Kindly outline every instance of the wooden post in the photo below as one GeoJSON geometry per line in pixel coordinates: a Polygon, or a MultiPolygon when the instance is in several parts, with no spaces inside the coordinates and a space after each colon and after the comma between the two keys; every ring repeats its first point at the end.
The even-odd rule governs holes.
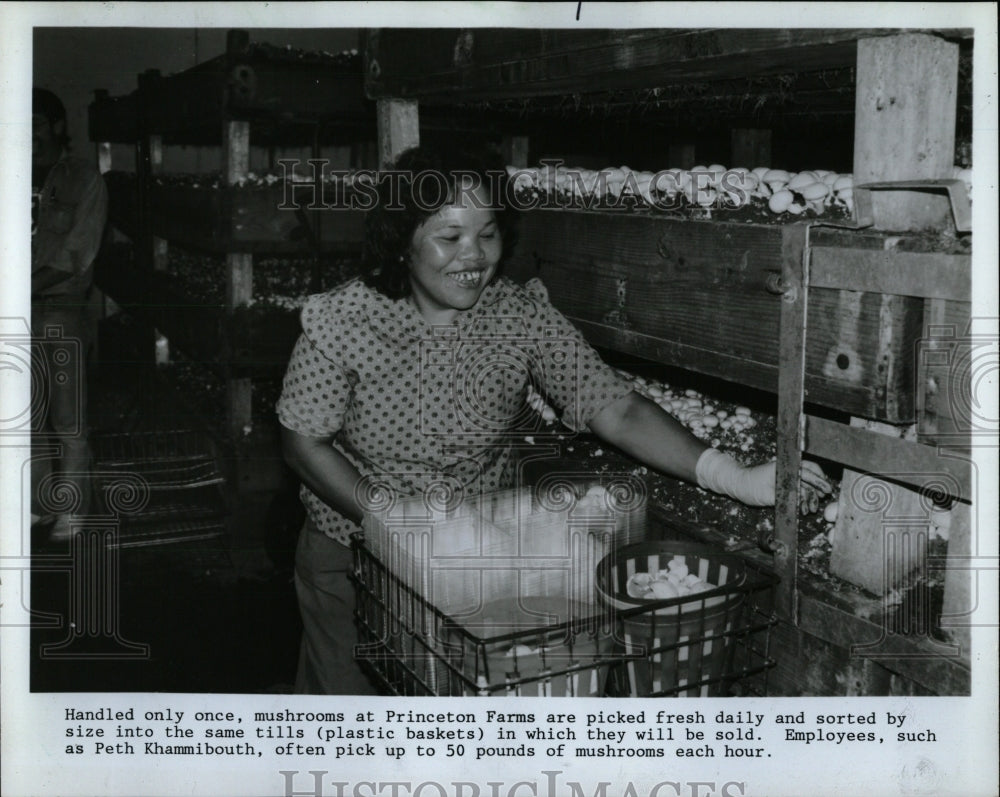
{"type": "Polygon", "coordinates": [[[149,135],[149,146],[150,170],[153,175],[158,174],[162,172],[163,160],[163,153],[162,136],[158,135],[149,135]]]}
{"type": "Polygon", "coordinates": [[[169,246],[167,240],[156,236],[152,236],[153,250],[153,269],[156,271],[166,271],[169,258],[169,246]]]}
{"type": "MultiPolygon", "coordinates": [[[[249,171],[250,141],[249,122],[226,120],[223,132],[223,164],[227,185],[232,186],[240,179],[246,177],[249,171]]],[[[226,308],[230,312],[249,303],[253,296],[252,278],[253,268],[252,255],[245,253],[228,253],[227,257],[226,308]]],[[[230,437],[238,441],[252,421],[252,380],[248,378],[227,380],[227,415],[230,437]]]]}
{"type": "Polygon", "coordinates": [[[379,152],[379,168],[384,168],[393,162],[402,152],[419,144],[419,114],[417,102],[413,100],[382,99],[377,101],[377,128],[379,152]]]}
{"type": "Polygon", "coordinates": [[[668,158],[669,168],[691,169],[696,165],[695,158],[695,146],[692,144],[670,144],[668,147],[668,158]]]}
{"type": "MultiPolygon", "coordinates": [[[[910,33],[859,40],[857,47],[857,71],[854,164],[854,185],[883,181],[944,178],[951,176],[954,160],[958,55],[958,45],[926,33],[910,33]]],[[[914,569],[926,567],[927,509],[915,491],[847,469],[844,473],[830,571],[879,594],[891,589],[914,569]],[[865,499],[879,497],[876,509],[865,506],[865,499]]],[[[876,227],[891,230],[945,229],[951,220],[947,197],[939,193],[906,191],[875,191],[872,198],[876,227]]],[[[853,419],[852,425],[867,425],[863,419],[853,419]]]]}
{"type": "Polygon", "coordinates": [[[100,142],[96,144],[97,157],[97,161],[99,172],[103,175],[112,169],[112,146],[110,142],[100,142]]]}
{"type": "Polygon", "coordinates": [[[738,128],[731,131],[731,166],[736,167],[754,168],[758,166],[772,166],[772,152],[771,148],[772,134],[771,129],[738,128]]]}
{"type": "Polygon", "coordinates": [[[797,567],[798,552],[799,475],[803,445],[803,412],[809,275],[805,251],[808,229],[804,224],[785,225],[782,231],[782,280],[784,292],[781,298],[780,322],[775,503],[775,537],[773,545],[776,572],[782,580],[777,588],[776,610],[779,616],[798,625],[797,567]]]}
{"type": "Polygon", "coordinates": [[[502,143],[502,156],[506,165],[523,168],[528,166],[529,146],[529,138],[525,136],[504,136],[502,143]]]}
{"type": "MultiPolygon", "coordinates": [[[[854,163],[854,185],[881,181],[950,178],[954,163],[958,70],[958,45],[925,33],[906,33],[897,35],[859,40],[857,46],[857,76],[854,163]]],[[[872,197],[876,227],[889,230],[944,229],[951,219],[947,197],[939,192],[899,191],[876,191],[872,197]]]]}
{"type": "Polygon", "coordinates": [[[975,570],[974,554],[978,554],[972,543],[972,528],[973,508],[969,504],[957,502],[948,513],[948,557],[945,572],[945,582],[941,626],[953,642],[959,646],[961,656],[967,660],[970,656],[972,615],[978,604],[978,594],[973,596],[972,587],[975,570]]]}

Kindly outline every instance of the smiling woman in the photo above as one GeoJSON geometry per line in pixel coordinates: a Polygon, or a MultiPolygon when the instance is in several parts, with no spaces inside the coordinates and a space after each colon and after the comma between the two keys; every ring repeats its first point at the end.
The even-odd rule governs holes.
{"type": "MultiPolygon", "coordinates": [[[[774,503],[774,463],[748,469],[698,440],[656,404],[642,397],[590,347],[579,332],[549,302],[541,285],[516,285],[499,274],[515,238],[506,171],[501,163],[479,154],[420,148],[406,152],[378,182],[378,202],[367,218],[363,277],[308,301],[301,315],[303,333],[293,351],[278,404],[286,460],[303,482],[302,498],[309,516],[296,554],[296,585],[304,626],[297,692],[364,693],[372,690],[352,660],[352,641],[343,636],[352,623],[353,592],[346,576],[352,565],[347,542],[365,513],[405,496],[446,491],[455,499],[512,487],[515,473],[512,444],[534,430],[526,399],[533,388],[560,410],[560,421],[572,431],[591,431],[657,470],[756,505],[774,503]]],[[[808,478],[821,493],[830,490],[821,475],[808,470],[808,478]]]]}
{"type": "Polygon", "coordinates": [[[503,246],[494,212],[487,206],[488,199],[484,187],[477,187],[472,193],[463,195],[456,204],[443,208],[417,229],[414,234],[408,257],[413,301],[424,318],[431,324],[453,324],[459,313],[474,306],[496,272],[503,246]]]}

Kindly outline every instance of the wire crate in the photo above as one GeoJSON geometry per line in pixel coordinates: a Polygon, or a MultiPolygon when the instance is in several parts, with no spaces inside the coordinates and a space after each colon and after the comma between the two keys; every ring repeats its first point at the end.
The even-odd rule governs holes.
{"type": "Polygon", "coordinates": [[[110,512],[114,503],[121,504],[114,510],[119,519],[116,547],[140,547],[220,537],[226,533],[225,480],[219,468],[215,449],[206,435],[195,430],[160,430],[156,431],[96,435],[92,441],[100,498],[110,512]]]}
{"type": "Polygon", "coordinates": [[[506,599],[488,602],[477,611],[459,618],[447,615],[396,576],[365,546],[361,534],[352,540],[358,635],[357,658],[391,694],[411,696],[599,696],[603,694],[611,663],[603,639],[608,633],[607,618],[594,613],[592,605],[569,602],[556,598],[528,597],[516,602],[506,599]]]}
{"type": "Polygon", "coordinates": [[[747,568],[736,578],[694,600],[688,597],[626,608],[567,600],[564,595],[492,600],[459,615],[442,611],[371,552],[361,534],[352,539],[358,635],[357,659],[389,693],[408,696],[673,696],[767,694],[767,671],[776,664],[769,651],[770,628],[775,622],[771,607],[775,577],[747,568]]]}

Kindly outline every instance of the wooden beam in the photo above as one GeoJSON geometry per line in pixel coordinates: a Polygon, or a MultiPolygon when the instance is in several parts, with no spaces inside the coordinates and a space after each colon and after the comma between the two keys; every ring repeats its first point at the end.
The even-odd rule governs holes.
{"type": "Polygon", "coordinates": [[[837,518],[834,528],[830,566],[830,573],[877,595],[883,595],[907,581],[915,569],[925,570],[927,546],[930,532],[930,502],[915,491],[851,469],[845,469],[840,487],[837,518]]]}
{"type": "Polygon", "coordinates": [[[936,487],[950,495],[963,500],[971,499],[971,475],[969,461],[958,455],[948,456],[947,451],[910,441],[872,433],[866,429],[850,426],[814,416],[806,416],[806,451],[811,454],[914,487],[936,487]]]}
{"type": "Polygon", "coordinates": [[[860,249],[833,247],[812,247],[811,252],[811,286],[817,288],[848,288],[853,291],[859,291],[971,302],[971,255],[860,249]]]}
{"type": "MultiPolygon", "coordinates": [[[[683,221],[663,214],[564,210],[553,212],[540,208],[523,214],[518,245],[505,268],[518,281],[538,276],[546,284],[557,308],[576,323],[586,322],[585,332],[601,345],[772,392],[776,392],[781,300],[767,290],[768,277],[781,269],[783,226],[719,221],[683,221]],[[624,308],[619,304],[624,285],[624,308]]],[[[904,423],[913,422],[914,346],[919,335],[924,302],[904,296],[886,306],[882,294],[811,289],[806,385],[808,401],[863,416],[904,423]],[[880,357],[880,347],[892,349],[888,362],[880,357]]],[[[882,247],[885,234],[864,237],[854,248],[862,249],[867,240],[882,247]]]]}
{"type": "MultiPolygon", "coordinates": [[[[885,181],[950,178],[954,163],[958,73],[958,44],[924,33],[905,33],[886,37],[869,38],[858,41],[854,160],[853,174],[856,184],[885,181]]],[[[873,204],[876,228],[890,230],[945,229],[950,221],[949,201],[936,192],[905,191],[873,191],[873,204]]]]}
{"type": "Polygon", "coordinates": [[[153,246],[153,268],[155,271],[166,272],[169,261],[169,245],[166,239],[155,236],[152,237],[153,246]]]}
{"type": "Polygon", "coordinates": [[[238,181],[247,177],[249,171],[250,149],[250,127],[249,122],[236,120],[228,120],[223,123],[222,167],[227,185],[235,185],[238,181]]]}
{"type": "Polygon", "coordinates": [[[968,662],[960,657],[955,647],[921,636],[914,638],[899,634],[887,634],[884,625],[871,619],[858,616],[830,604],[822,590],[801,594],[799,630],[844,648],[855,656],[874,659],[891,671],[913,680],[940,695],[970,695],[971,676],[968,662]]]}
{"type": "MultiPolygon", "coordinates": [[[[944,562],[929,562],[932,570],[943,566],[945,583],[942,612],[940,626],[960,649],[964,657],[969,658],[971,650],[971,629],[974,624],[973,612],[979,606],[979,574],[973,554],[973,507],[957,502],[948,513],[948,543],[947,556],[944,562]]],[[[986,569],[995,569],[997,560],[993,560],[986,569]]]]}

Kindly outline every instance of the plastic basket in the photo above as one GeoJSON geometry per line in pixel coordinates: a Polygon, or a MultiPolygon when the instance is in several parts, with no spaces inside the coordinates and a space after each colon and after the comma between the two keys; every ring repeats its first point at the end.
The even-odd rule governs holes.
{"type": "Polygon", "coordinates": [[[628,693],[633,696],[672,695],[688,697],[726,696],[735,678],[747,675],[747,667],[736,664],[737,650],[748,651],[748,637],[754,630],[751,621],[758,608],[748,596],[761,588],[760,578],[752,578],[743,559],[694,544],[679,542],[650,542],[625,546],[611,553],[600,563],[595,580],[597,601],[602,606],[616,613],[618,620],[610,654],[621,653],[626,657],[628,693]],[[654,573],[667,569],[673,560],[683,563],[689,571],[715,587],[709,591],[662,600],[631,597],[626,591],[627,582],[636,573],[654,573]]]}

